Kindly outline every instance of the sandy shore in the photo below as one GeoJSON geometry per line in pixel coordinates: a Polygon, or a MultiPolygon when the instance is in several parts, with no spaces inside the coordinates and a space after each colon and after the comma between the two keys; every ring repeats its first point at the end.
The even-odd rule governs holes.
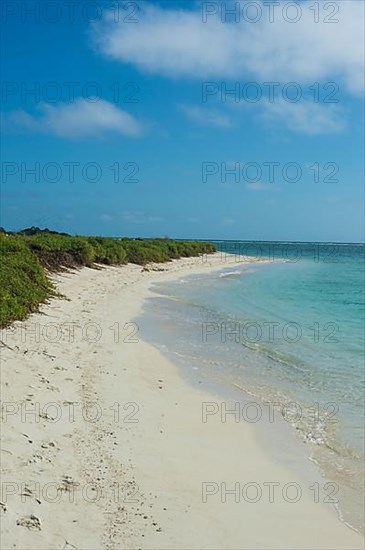
{"type": "Polygon", "coordinates": [[[233,259],[224,263],[218,254],[207,259],[183,259],[145,271],[134,265],[99,270],[87,269],[54,277],[59,290],[68,299],[53,299],[23,323],[17,323],[2,334],[2,488],[2,549],[139,549],[363,549],[363,539],[338,520],[331,504],[315,503],[307,482],[295,475],[268,453],[259,442],[253,424],[220,421],[219,413],[202,423],[202,403],[218,399],[203,386],[194,389],[182,379],[176,367],[145,341],[133,321],[141,314],[144,300],[152,294],[150,287],[152,283],[200,272],[234,266],[233,259]],[[297,503],[289,490],[289,501],[282,498],[282,488],[289,483],[300,485],[302,493],[297,503]],[[222,483],[230,490],[235,487],[239,494],[227,494],[226,502],[222,502],[222,483]],[[273,499],[269,498],[269,482],[275,483],[277,490],[273,499]],[[263,491],[260,499],[254,503],[256,487],[263,491]]]}

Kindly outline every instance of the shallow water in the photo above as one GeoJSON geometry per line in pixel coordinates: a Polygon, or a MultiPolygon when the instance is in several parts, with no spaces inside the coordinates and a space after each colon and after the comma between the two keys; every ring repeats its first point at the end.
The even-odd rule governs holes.
{"type": "Polygon", "coordinates": [[[311,447],[312,455],[327,479],[335,480],[341,487],[341,513],[345,520],[359,530],[362,524],[363,500],[364,416],[364,247],[360,245],[342,245],[307,243],[221,243],[222,271],[154,286],[156,297],[148,301],[146,312],[147,337],[176,360],[187,371],[197,369],[208,378],[230,382],[266,403],[293,425],[295,433],[311,447]],[[253,261],[267,258],[267,262],[242,263],[239,267],[229,265],[231,260],[225,252],[235,253],[238,261],[241,254],[251,254],[253,261]],[[148,318],[155,320],[148,324],[148,318]]]}

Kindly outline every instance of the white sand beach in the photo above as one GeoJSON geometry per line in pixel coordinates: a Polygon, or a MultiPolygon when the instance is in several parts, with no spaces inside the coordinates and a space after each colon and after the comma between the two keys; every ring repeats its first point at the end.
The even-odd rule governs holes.
{"type": "Polygon", "coordinates": [[[198,389],[184,381],[175,365],[144,340],[134,321],[142,313],[144,300],[153,294],[150,288],[154,282],[177,279],[186,275],[235,266],[234,257],[223,262],[219,253],[204,261],[200,258],[189,258],[149,267],[149,272],[135,265],[68,272],[53,277],[63,298],[52,298],[39,312],[3,331],[1,354],[2,439],[1,443],[2,477],[1,513],[2,519],[1,548],[6,549],[202,549],[206,550],[231,549],[363,549],[363,539],[339,520],[332,505],[321,502],[316,503],[306,481],[271,456],[257,438],[255,425],[232,422],[222,423],[218,413],[206,423],[202,423],[202,403],[218,400],[202,383],[198,389]],[[242,487],[248,482],[263,489],[262,498],[249,502],[242,497],[242,487]],[[289,483],[296,484],[303,490],[297,502],[282,499],[282,488],[289,483]],[[230,490],[238,483],[241,496],[227,493],[226,502],[222,502],[222,482],[230,490]],[[268,497],[270,482],[278,491],[272,503],[268,497]]]}

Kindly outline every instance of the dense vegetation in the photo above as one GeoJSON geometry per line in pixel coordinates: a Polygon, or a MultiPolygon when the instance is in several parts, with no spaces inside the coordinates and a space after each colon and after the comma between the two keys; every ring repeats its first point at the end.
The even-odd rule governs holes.
{"type": "Polygon", "coordinates": [[[4,327],[12,321],[18,319],[23,319],[28,313],[36,310],[40,302],[44,301],[47,296],[51,293],[52,287],[46,276],[45,271],[38,259],[25,244],[23,239],[19,238],[7,237],[0,234],[1,257],[0,272],[0,326],[4,327]]]}
{"type": "Polygon", "coordinates": [[[25,318],[28,313],[36,310],[39,304],[52,294],[53,288],[46,275],[46,270],[55,272],[65,268],[92,266],[96,264],[115,265],[130,263],[145,265],[151,262],[166,262],[174,259],[212,253],[216,250],[213,244],[196,241],[179,241],[168,239],[117,239],[97,237],[72,236],[35,228],[14,234],[6,234],[4,230],[0,231],[0,250],[1,254],[0,275],[0,327],[4,327],[15,320],[25,318]]]}

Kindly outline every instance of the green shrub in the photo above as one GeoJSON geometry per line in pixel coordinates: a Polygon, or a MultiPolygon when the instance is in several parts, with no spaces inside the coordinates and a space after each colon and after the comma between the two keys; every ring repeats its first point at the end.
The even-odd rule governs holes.
{"type": "Polygon", "coordinates": [[[95,262],[103,264],[112,265],[118,265],[126,263],[127,254],[125,250],[122,245],[121,241],[115,239],[98,237],[88,237],[87,240],[90,243],[94,250],[95,256],[95,262]]]}
{"type": "Polygon", "coordinates": [[[148,239],[144,240],[138,239],[133,240],[124,238],[122,242],[127,254],[127,261],[141,265],[151,262],[164,262],[182,257],[197,256],[204,253],[212,253],[216,251],[215,246],[210,243],[195,241],[179,241],[168,239],[148,239]]]}
{"type": "Polygon", "coordinates": [[[51,271],[58,271],[63,268],[69,268],[85,266],[92,266],[94,262],[110,265],[119,265],[129,262],[145,266],[149,262],[163,263],[177,258],[215,252],[215,246],[210,243],[195,241],[177,241],[169,239],[132,239],[128,238],[118,239],[95,237],[72,236],[39,230],[9,235],[0,230],[0,248],[1,256],[0,279],[0,326],[4,327],[16,319],[23,319],[53,292],[53,286],[46,277],[45,268],[51,271]]]}
{"type": "Polygon", "coordinates": [[[2,329],[14,320],[23,319],[31,312],[37,310],[39,303],[43,302],[52,291],[52,286],[46,276],[43,268],[38,259],[25,244],[24,240],[18,237],[7,237],[0,233],[0,251],[1,255],[0,272],[0,325],[2,329]]]}
{"type": "Polygon", "coordinates": [[[31,250],[34,251],[43,265],[50,270],[56,271],[63,267],[91,266],[94,260],[95,254],[93,247],[87,241],[84,237],[75,237],[46,233],[40,233],[35,235],[23,237],[31,250]]]}

